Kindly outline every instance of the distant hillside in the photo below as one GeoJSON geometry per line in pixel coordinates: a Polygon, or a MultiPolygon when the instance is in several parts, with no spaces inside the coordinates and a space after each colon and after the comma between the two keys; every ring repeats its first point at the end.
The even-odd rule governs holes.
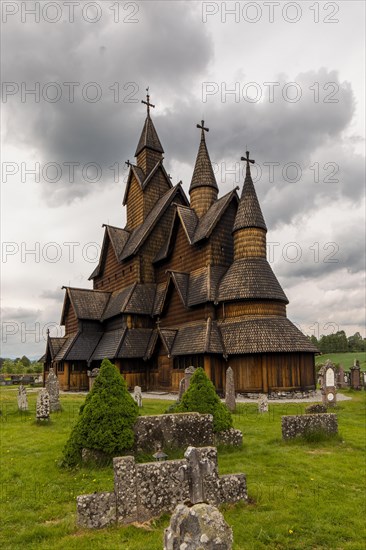
{"type": "Polygon", "coordinates": [[[349,352],[347,353],[329,353],[316,356],[315,360],[317,365],[325,363],[327,359],[328,359],[337,365],[338,364],[342,366],[346,370],[353,366],[355,360],[359,360],[360,364],[361,370],[366,370],[366,352],[349,352]]]}

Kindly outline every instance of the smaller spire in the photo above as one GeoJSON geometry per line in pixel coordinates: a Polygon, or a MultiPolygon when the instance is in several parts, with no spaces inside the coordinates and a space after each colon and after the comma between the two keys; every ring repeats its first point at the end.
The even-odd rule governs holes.
{"type": "Polygon", "coordinates": [[[249,151],[246,151],[246,157],[241,157],[241,160],[246,162],[246,175],[240,200],[234,224],[233,231],[245,228],[255,227],[267,230],[267,229],[259,203],[251,175],[250,164],[254,164],[256,162],[249,158],[249,151]]]}
{"type": "Polygon", "coordinates": [[[204,126],[204,122],[202,119],[201,125],[197,124],[196,127],[201,130],[201,139],[197,156],[195,166],[189,191],[190,192],[194,189],[200,187],[211,187],[218,191],[218,188],[206,144],[205,137],[205,133],[210,130],[204,126]]]}
{"type": "Polygon", "coordinates": [[[141,102],[147,106],[147,115],[141,135],[138,144],[135,154],[136,157],[144,148],[150,149],[159,153],[164,153],[164,151],[159,138],[156,130],[151,118],[150,113],[150,107],[155,108],[155,104],[150,103],[149,87],[145,90],[147,91],[146,100],[141,100],[141,102]]]}

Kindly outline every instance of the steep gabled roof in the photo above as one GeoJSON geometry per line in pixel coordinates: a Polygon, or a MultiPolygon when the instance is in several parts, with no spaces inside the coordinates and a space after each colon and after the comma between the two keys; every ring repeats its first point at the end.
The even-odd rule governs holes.
{"type": "Polygon", "coordinates": [[[64,345],[68,338],[65,336],[63,337],[49,337],[47,342],[49,353],[50,351],[51,360],[53,361],[64,345]]]}
{"type": "Polygon", "coordinates": [[[68,287],[61,287],[67,290],[66,291],[60,325],[64,325],[65,318],[66,304],[69,299],[77,318],[84,320],[101,320],[104,311],[110,298],[111,292],[107,292],[89,289],[84,289],[68,287]]]}
{"type": "Polygon", "coordinates": [[[171,279],[174,283],[182,302],[187,307],[188,296],[189,274],[187,273],[174,271],[170,271],[171,279]]]}
{"type": "Polygon", "coordinates": [[[73,343],[76,339],[79,333],[75,332],[76,333],[72,333],[67,336],[64,343],[58,352],[54,359],[58,362],[64,360],[68,351],[71,347],[73,343]]]}
{"type": "Polygon", "coordinates": [[[176,334],[173,345],[171,355],[175,356],[191,354],[202,354],[206,353],[221,354],[225,355],[225,350],[221,338],[216,321],[212,321],[210,317],[206,321],[202,321],[179,327],[176,334]]]}
{"type": "Polygon", "coordinates": [[[158,328],[158,333],[167,352],[170,358],[174,342],[177,332],[177,330],[173,329],[162,329],[158,328]]]}
{"type": "Polygon", "coordinates": [[[160,153],[164,153],[164,151],[152,120],[149,114],[148,114],[143,127],[142,131],[135,154],[135,158],[145,147],[160,153]]]}
{"type": "Polygon", "coordinates": [[[184,230],[187,236],[189,243],[192,244],[194,240],[195,233],[199,220],[194,210],[187,206],[177,205],[177,214],[181,221],[184,230]]]}
{"type": "Polygon", "coordinates": [[[211,301],[215,301],[216,299],[217,290],[219,281],[227,270],[227,268],[223,266],[213,266],[210,265],[200,268],[190,273],[189,278],[188,298],[187,303],[189,307],[211,301]]]}
{"type": "Polygon", "coordinates": [[[209,209],[200,219],[197,227],[195,232],[193,242],[196,243],[200,241],[201,239],[208,238],[226,210],[230,203],[233,199],[238,201],[238,197],[236,191],[239,188],[235,188],[235,189],[225,195],[213,203],[209,209]]]}
{"type": "Polygon", "coordinates": [[[152,283],[150,284],[141,284],[136,282],[120,290],[113,293],[104,312],[102,320],[105,320],[122,313],[128,313],[144,315],[152,315],[154,310],[154,304],[157,285],[152,283]]]}
{"type": "Polygon", "coordinates": [[[167,173],[163,164],[163,159],[160,159],[151,170],[149,174],[145,175],[142,169],[136,165],[130,164],[130,171],[128,177],[123,200],[124,207],[127,203],[128,192],[131,184],[132,177],[134,174],[140,186],[143,192],[153,177],[160,168],[166,181],[171,189],[172,185],[169,175],[167,173]]]}
{"type": "Polygon", "coordinates": [[[316,353],[319,351],[302,332],[293,325],[290,320],[285,317],[247,317],[238,319],[228,319],[218,322],[227,354],[245,354],[277,352],[303,352],[316,353]]]}
{"type": "Polygon", "coordinates": [[[153,307],[153,315],[160,315],[160,312],[161,314],[164,303],[164,301],[167,289],[168,282],[158,283],[156,290],[153,307]]]}
{"type": "Polygon", "coordinates": [[[147,355],[149,343],[154,329],[144,329],[140,328],[138,329],[128,329],[124,337],[116,358],[140,358],[144,359],[147,355]]]}
{"type": "Polygon", "coordinates": [[[192,190],[199,187],[211,187],[218,191],[218,187],[207,148],[205,138],[205,132],[203,128],[201,130],[201,138],[199,148],[197,155],[193,174],[190,186],[189,192],[191,193],[192,190]]]}
{"type": "Polygon", "coordinates": [[[261,257],[246,258],[235,260],[221,280],[218,292],[217,301],[221,302],[250,299],[269,299],[282,301],[288,304],[288,300],[270,266],[267,260],[261,257]]]}
{"type": "Polygon", "coordinates": [[[237,188],[236,188],[213,203],[209,210],[199,219],[193,209],[187,206],[176,205],[176,212],[172,222],[170,233],[168,238],[152,262],[156,263],[167,258],[172,248],[172,242],[175,230],[174,229],[177,225],[178,218],[187,237],[189,244],[196,244],[203,239],[208,238],[222,217],[232,200],[238,203],[237,188]]]}
{"type": "Polygon", "coordinates": [[[100,274],[104,259],[105,255],[106,248],[109,240],[111,243],[116,256],[117,261],[118,261],[127,242],[130,234],[127,230],[113,226],[103,224],[105,231],[101,253],[99,259],[98,265],[88,279],[90,280],[94,278],[100,274]]]}
{"type": "Polygon", "coordinates": [[[102,331],[84,331],[78,333],[71,343],[64,355],[63,359],[71,361],[85,360],[89,361],[98,343],[102,336],[102,331]]]}
{"type": "Polygon", "coordinates": [[[105,332],[99,342],[92,355],[91,360],[103,360],[104,358],[113,359],[116,357],[124,336],[126,335],[127,328],[121,328],[105,332]]]}
{"type": "Polygon", "coordinates": [[[120,259],[123,260],[134,254],[143,243],[157,223],[162,215],[171,203],[176,195],[179,193],[186,202],[187,200],[181,186],[181,183],[178,184],[169,190],[159,199],[142,224],[137,227],[132,233],[124,249],[120,259]]]}
{"type": "Polygon", "coordinates": [[[233,232],[239,230],[239,229],[255,227],[267,230],[267,229],[254,186],[251,175],[249,163],[248,161],[246,171],[246,175],[240,200],[233,228],[233,232]]]}

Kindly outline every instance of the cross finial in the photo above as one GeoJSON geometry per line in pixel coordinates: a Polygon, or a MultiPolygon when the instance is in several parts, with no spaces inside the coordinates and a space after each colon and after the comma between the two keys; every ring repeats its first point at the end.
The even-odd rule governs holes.
{"type": "Polygon", "coordinates": [[[132,165],[128,159],[126,162],[125,160],[125,164],[129,167],[132,165]]]}
{"type": "Polygon", "coordinates": [[[150,113],[150,107],[156,108],[155,107],[155,105],[151,103],[150,102],[149,87],[147,87],[146,90],[147,94],[146,97],[146,101],[142,100],[141,99],[141,103],[147,105],[147,114],[149,117],[150,113]]]}
{"type": "Polygon", "coordinates": [[[201,125],[197,124],[196,127],[202,130],[202,136],[204,136],[204,131],[208,132],[209,130],[209,128],[206,128],[204,125],[204,120],[202,120],[201,123],[201,125]]]}
{"type": "Polygon", "coordinates": [[[249,151],[246,151],[246,157],[241,157],[241,160],[247,162],[247,167],[249,164],[250,163],[255,164],[255,160],[250,159],[249,156],[249,151]]]}

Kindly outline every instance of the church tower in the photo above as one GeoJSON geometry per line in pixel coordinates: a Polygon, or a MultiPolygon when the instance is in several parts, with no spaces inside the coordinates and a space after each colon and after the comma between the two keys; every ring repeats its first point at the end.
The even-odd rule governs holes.
{"type": "Polygon", "coordinates": [[[266,237],[267,229],[259,203],[252,179],[250,168],[250,163],[254,163],[254,160],[249,159],[249,153],[247,150],[246,156],[240,159],[246,162],[246,175],[233,229],[234,245],[234,259],[239,259],[253,257],[266,258],[266,237]]]}
{"type": "Polygon", "coordinates": [[[201,125],[197,124],[197,128],[201,129],[201,139],[195,165],[189,192],[190,196],[190,206],[195,212],[199,219],[205,214],[217,199],[218,192],[218,188],[206,144],[205,137],[205,131],[208,132],[210,130],[204,126],[204,121],[201,121],[201,125]]]}
{"type": "Polygon", "coordinates": [[[163,155],[164,151],[150,115],[150,107],[156,107],[150,101],[150,96],[147,88],[147,101],[141,100],[147,107],[147,115],[135,154],[137,161],[137,166],[147,175],[155,167],[158,162],[163,160],[163,155]]]}

